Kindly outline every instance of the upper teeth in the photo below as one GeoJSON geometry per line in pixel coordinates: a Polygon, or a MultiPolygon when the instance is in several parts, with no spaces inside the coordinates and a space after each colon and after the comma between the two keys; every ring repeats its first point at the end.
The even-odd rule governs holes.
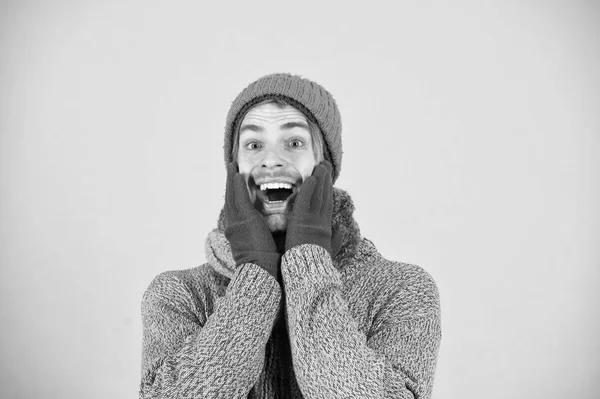
{"type": "Polygon", "coordinates": [[[273,189],[284,188],[288,189],[292,189],[292,185],[288,183],[266,183],[260,185],[260,190],[273,189]]]}

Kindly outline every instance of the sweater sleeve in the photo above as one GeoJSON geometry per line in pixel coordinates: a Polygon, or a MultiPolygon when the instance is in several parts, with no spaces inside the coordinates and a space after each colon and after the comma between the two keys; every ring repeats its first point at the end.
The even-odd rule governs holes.
{"type": "Polygon", "coordinates": [[[431,395],[438,351],[441,338],[438,289],[431,278],[424,274],[424,284],[418,283],[417,290],[430,290],[432,299],[424,310],[417,308],[407,312],[405,295],[399,292],[391,297],[380,311],[369,332],[363,333],[349,311],[348,303],[342,295],[340,274],[332,265],[331,257],[325,249],[309,243],[291,248],[282,258],[282,270],[286,300],[286,314],[292,350],[294,370],[303,395],[308,398],[384,398],[429,399],[431,395]]]}
{"type": "Polygon", "coordinates": [[[205,303],[192,295],[190,289],[173,272],[166,272],[156,277],[144,294],[142,304],[143,340],[142,357],[142,377],[140,387],[140,399],[169,398],[245,398],[259,376],[263,366],[265,348],[277,315],[281,300],[281,289],[279,284],[272,276],[254,264],[245,264],[238,268],[224,295],[217,300],[213,313],[206,318],[205,303]]]}

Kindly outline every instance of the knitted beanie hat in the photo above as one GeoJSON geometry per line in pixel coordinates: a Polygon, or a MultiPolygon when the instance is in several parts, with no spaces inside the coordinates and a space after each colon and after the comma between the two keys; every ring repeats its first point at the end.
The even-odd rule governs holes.
{"type": "Polygon", "coordinates": [[[318,84],[309,80],[296,75],[277,73],[262,77],[252,83],[241,92],[233,102],[227,117],[225,131],[224,152],[226,165],[232,161],[233,139],[247,111],[253,106],[267,99],[278,99],[283,100],[296,108],[321,129],[324,141],[324,158],[333,164],[333,182],[335,182],[340,173],[342,160],[341,117],[335,101],[331,94],[318,84]]]}

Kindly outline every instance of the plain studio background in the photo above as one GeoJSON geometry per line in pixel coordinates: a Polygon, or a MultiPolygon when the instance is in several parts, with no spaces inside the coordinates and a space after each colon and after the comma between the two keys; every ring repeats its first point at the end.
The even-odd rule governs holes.
{"type": "Polygon", "coordinates": [[[205,262],[204,241],[223,204],[225,173],[222,150],[223,127],[230,103],[242,88],[265,73],[284,71],[301,74],[324,85],[336,97],[343,116],[344,163],[338,185],[353,196],[361,229],[389,259],[422,265],[436,279],[441,297],[443,332],[433,398],[597,398],[600,393],[600,330],[598,285],[600,281],[600,84],[600,7],[592,2],[457,3],[451,6],[425,6],[423,2],[353,6],[346,2],[273,3],[165,3],[99,2],[17,2],[0,6],[0,279],[1,299],[0,382],[2,398],[132,398],[138,393],[142,334],[140,311],[141,296],[153,277],[165,270],[192,268],[205,262]]]}

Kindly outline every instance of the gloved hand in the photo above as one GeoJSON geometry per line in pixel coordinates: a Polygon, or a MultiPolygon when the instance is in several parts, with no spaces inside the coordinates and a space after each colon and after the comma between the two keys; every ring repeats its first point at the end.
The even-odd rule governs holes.
{"type": "Polygon", "coordinates": [[[271,232],[260,212],[255,209],[249,198],[246,182],[243,177],[238,171],[238,166],[235,161],[228,164],[225,203],[225,235],[231,246],[232,254],[237,266],[246,263],[253,263],[263,268],[277,279],[278,275],[279,262],[281,255],[278,251],[271,232]]]}
{"type": "MultiPolygon", "coordinates": [[[[297,245],[304,244],[316,244],[326,249],[332,257],[336,255],[332,251],[332,223],[333,203],[332,166],[330,162],[324,161],[314,168],[312,175],[307,178],[300,187],[290,216],[288,220],[286,239],[286,251],[297,245]]],[[[340,242],[336,242],[336,254],[339,249],[340,242]]]]}

